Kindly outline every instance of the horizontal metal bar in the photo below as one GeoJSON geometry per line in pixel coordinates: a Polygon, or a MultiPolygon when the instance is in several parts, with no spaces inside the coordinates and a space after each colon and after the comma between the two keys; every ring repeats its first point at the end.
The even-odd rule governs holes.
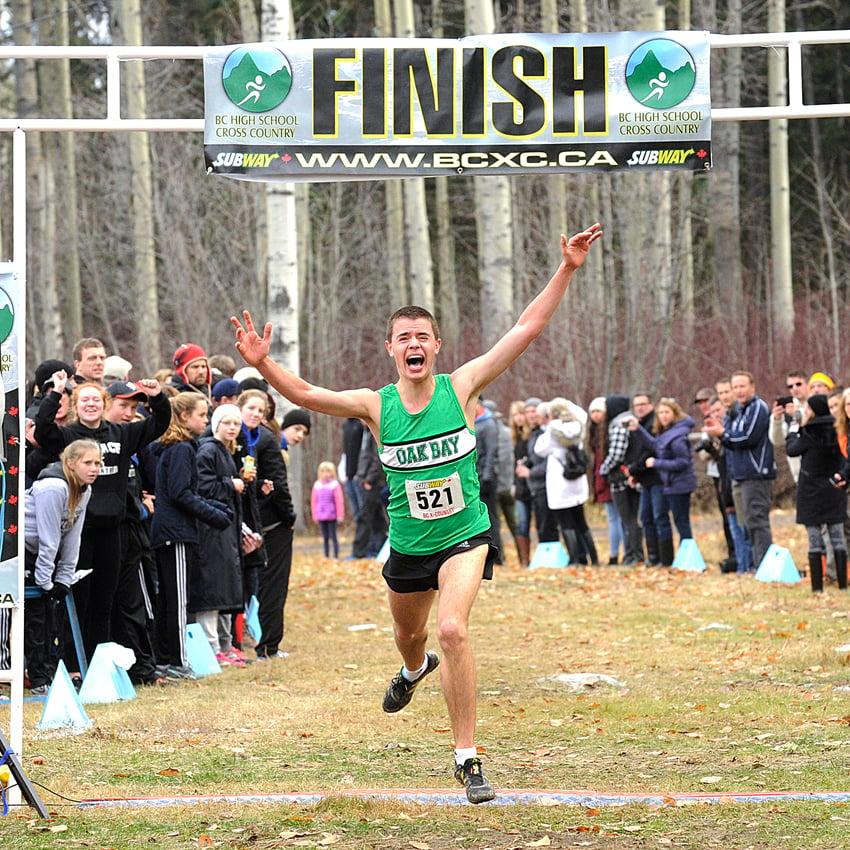
{"type": "MultiPolygon", "coordinates": [[[[0,47],[0,59],[81,59],[156,60],[202,60],[212,48],[205,46],[163,46],[157,47],[121,45],[87,46],[25,46],[8,45],[0,47]]],[[[170,119],[133,119],[111,114],[102,119],[62,119],[40,118],[26,119],[14,118],[0,119],[0,133],[15,130],[49,132],[203,132],[204,118],[170,119]]],[[[743,34],[708,34],[710,47],[720,49],[789,47],[789,57],[799,60],[799,45],[850,44],[850,30],[743,34]]],[[[712,109],[712,120],[717,122],[786,119],[807,119],[850,116],[850,104],[803,104],[800,97],[792,97],[788,104],[780,106],[720,107],[712,109]]],[[[793,62],[795,72],[799,72],[799,61],[793,62]]]]}
{"type": "MultiPolygon", "coordinates": [[[[0,49],[0,59],[9,58],[49,59],[54,58],[84,59],[103,58],[113,54],[120,59],[200,59],[217,46],[143,46],[121,45],[86,46],[41,46],[2,45],[0,49]]],[[[804,44],[827,44],[850,43],[850,30],[817,31],[743,34],[730,34],[708,33],[709,46],[718,48],[783,46],[795,41],[804,44]]]]}
{"type": "Polygon", "coordinates": [[[63,132],[149,132],[158,131],[181,132],[202,132],[204,128],[204,119],[155,119],[57,119],[43,118],[41,119],[0,119],[0,131],[12,131],[18,129],[26,131],[63,132]]]}
{"type": "Polygon", "coordinates": [[[156,47],[124,45],[84,46],[65,46],[41,45],[37,46],[17,45],[2,45],[0,49],[0,59],[94,59],[115,56],[122,60],[137,59],[202,59],[207,53],[217,48],[209,46],[160,46],[156,47]]]}
{"type": "Polygon", "coordinates": [[[831,44],[850,43],[850,30],[831,30],[827,31],[793,32],[750,34],[721,34],[709,33],[708,39],[711,48],[767,47],[785,46],[793,42],[803,44],[831,44]]]}

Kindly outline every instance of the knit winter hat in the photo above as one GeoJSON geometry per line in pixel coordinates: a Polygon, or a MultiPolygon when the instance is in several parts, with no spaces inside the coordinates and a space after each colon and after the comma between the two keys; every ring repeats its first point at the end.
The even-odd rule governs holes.
{"type": "Polygon", "coordinates": [[[830,390],[834,389],[835,383],[833,378],[826,372],[819,371],[812,374],[809,379],[809,387],[814,382],[818,382],[822,383],[830,390]]]}
{"type": "Polygon", "coordinates": [[[234,404],[222,404],[215,408],[212,414],[211,421],[211,426],[212,434],[215,435],[219,424],[223,418],[230,415],[234,416],[241,421],[241,412],[238,406],[234,404]]]}
{"type": "Polygon", "coordinates": [[[606,412],[607,408],[606,405],[606,401],[604,397],[595,397],[590,403],[588,410],[589,413],[596,411],[606,412]]]}
{"type": "Polygon", "coordinates": [[[44,392],[48,389],[52,388],[52,375],[57,372],[64,370],[69,378],[74,374],[74,367],[62,361],[55,359],[50,359],[43,362],[36,367],[34,375],[35,379],[34,384],[39,391],[44,392]],[[49,381],[49,387],[45,386],[49,381]]]}
{"type": "Polygon", "coordinates": [[[293,425],[300,425],[305,426],[309,434],[311,426],[310,412],[303,408],[298,407],[290,410],[285,414],[282,424],[282,431],[293,425]]]}
{"type": "Polygon", "coordinates": [[[197,360],[204,359],[207,369],[206,368],[207,375],[206,382],[210,384],[211,378],[211,372],[209,365],[208,358],[204,350],[201,346],[190,343],[184,343],[174,352],[173,363],[177,375],[185,382],[187,382],[185,371],[186,367],[197,360]]]}
{"type": "Polygon", "coordinates": [[[828,396],[824,394],[816,394],[811,396],[807,399],[807,403],[812,410],[816,417],[826,416],[830,415],[828,400],[828,396]]]}

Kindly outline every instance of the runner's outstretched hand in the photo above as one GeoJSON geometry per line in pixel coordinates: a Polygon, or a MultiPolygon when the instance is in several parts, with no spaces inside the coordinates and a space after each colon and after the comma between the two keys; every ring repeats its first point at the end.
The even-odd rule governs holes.
{"type": "Polygon", "coordinates": [[[561,234],[561,250],[564,264],[573,269],[579,268],[583,263],[590,247],[603,233],[600,223],[596,223],[585,230],[567,239],[565,235],[561,234]]]}
{"type": "Polygon", "coordinates": [[[246,362],[250,365],[256,367],[269,355],[271,334],[272,327],[271,323],[266,323],[262,337],[257,333],[249,311],[243,311],[244,327],[236,317],[231,317],[231,322],[235,328],[236,336],[236,347],[246,362]]]}

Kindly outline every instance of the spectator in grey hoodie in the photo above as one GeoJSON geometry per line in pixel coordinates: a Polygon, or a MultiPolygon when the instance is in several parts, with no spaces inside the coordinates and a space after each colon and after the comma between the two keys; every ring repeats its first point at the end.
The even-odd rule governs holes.
{"type": "Polygon", "coordinates": [[[91,496],[90,486],[98,476],[101,466],[101,448],[94,440],[82,439],[71,442],[63,451],[61,461],[50,465],[44,469],[28,491],[25,503],[25,584],[41,589],[41,595],[28,602],[25,626],[25,649],[30,687],[34,695],[47,695],[53,674],[49,666],[49,653],[55,639],[62,636],[62,618],[56,615],[57,603],[63,603],[73,581],[78,558],[85,511],[91,496]]]}

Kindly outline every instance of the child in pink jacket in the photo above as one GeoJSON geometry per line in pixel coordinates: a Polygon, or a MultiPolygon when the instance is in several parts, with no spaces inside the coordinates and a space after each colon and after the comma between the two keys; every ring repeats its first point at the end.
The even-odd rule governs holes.
{"type": "Polygon", "coordinates": [[[333,558],[338,560],[339,552],[339,547],[337,535],[338,524],[344,520],[344,506],[343,489],[337,478],[335,465],[331,462],[326,461],[319,464],[317,478],[313,486],[311,496],[311,510],[313,520],[319,524],[323,540],[325,558],[330,558],[330,545],[333,544],[333,558]]]}

